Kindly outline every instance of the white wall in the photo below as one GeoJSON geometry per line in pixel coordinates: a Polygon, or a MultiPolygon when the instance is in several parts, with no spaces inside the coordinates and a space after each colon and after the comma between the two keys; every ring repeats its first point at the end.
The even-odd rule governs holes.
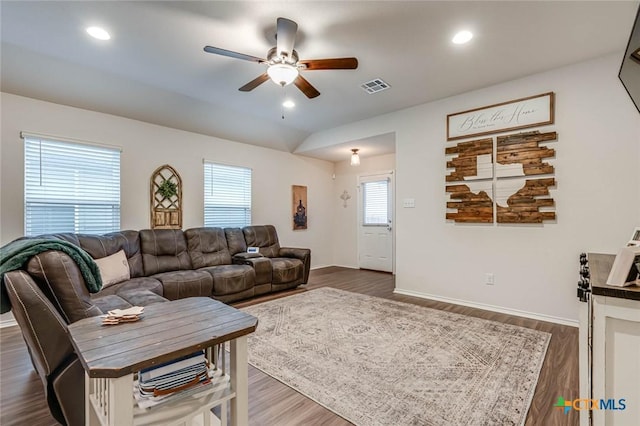
{"type": "MultiPolygon", "coordinates": [[[[637,168],[640,151],[640,116],[617,78],[621,58],[615,54],[404,110],[311,135],[303,144],[303,149],[357,139],[373,133],[396,131],[396,288],[401,291],[492,306],[576,322],[578,303],[574,293],[578,277],[578,254],[583,251],[615,252],[626,242],[634,227],[640,225],[640,175],[637,168]],[[475,225],[455,224],[445,220],[445,170],[446,114],[551,91],[556,93],[556,124],[538,129],[558,131],[558,141],[550,144],[557,152],[555,161],[557,186],[552,195],[556,201],[557,222],[540,225],[475,225]],[[416,198],[416,209],[401,208],[403,198],[416,198]],[[495,274],[495,286],[484,285],[484,275],[487,271],[495,274]]],[[[334,239],[347,247],[349,234],[335,227],[334,239]]],[[[336,263],[348,265],[351,261],[345,253],[336,256],[336,263]]]]}
{"type": "MultiPolygon", "coordinates": [[[[614,252],[627,240],[633,228],[640,225],[640,175],[637,168],[640,157],[640,116],[616,77],[621,57],[614,55],[547,72],[310,135],[302,148],[309,149],[389,132],[396,132],[396,166],[372,165],[370,170],[396,168],[396,285],[399,290],[534,313],[576,321],[578,304],[575,294],[580,251],[614,252]],[[539,129],[558,131],[556,167],[557,188],[551,192],[556,201],[557,221],[539,226],[513,225],[476,226],[450,223],[444,219],[446,196],[444,191],[446,114],[550,91],[556,92],[556,124],[539,129]],[[416,209],[401,209],[403,198],[416,198],[416,209]],[[495,286],[483,285],[485,272],[495,273],[495,286]]],[[[313,265],[357,265],[355,197],[344,210],[339,194],[357,181],[346,164],[336,164],[336,181],[330,180],[334,168],[331,163],[107,115],[2,93],[0,243],[5,243],[23,234],[22,142],[18,132],[25,130],[122,146],[122,228],[142,229],[149,226],[148,181],[152,170],[167,162],[181,173],[185,187],[184,228],[202,225],[202,158],[254,168],[254,223],[274,223],[283,244],[312,248],[313,265]],[[290,185],[296,184],[309,186],[309,230],[292,232],[290,224],[290,185]]]]}
{"type": "Polygon", "coordinates": [[[332,252],[332,207],[326,202],[333,194],[333,163],[155,125],[119,117],[2,93],[1,98],[1,150],[0,243],[4,244],[23,235],[23,142],[18,135],[23,131],[66,137],[122,147],[121,166],[121,229],[149,229],[149,180],[152,173],[158,166],[169,163],[182,176],[184,200],[183,228],[203,226],[203,159],[253,168],[253,222],[257,224],[274,224],[277,229],[282,246],[309,247],[312,251],[312,266],[333,264],[332,252]],[[291,225],[291,185],[308,185],[308,229],[294,232],[291,225]]]}
{"type": "Polygon", "coordinates": [[[333,245],[334,261],[336,265],[354,268],[358,268],[358,256],[357,235],[358,227],[357,206],[359,193],[357,188],[358,182],[358,176],[370,174],[377,172],[395,170],[395,154],[389,154],[372,157],[362,158],[360,166],[350,166],[350,159],[336,164],[335,171],[334,191],[331,203],[334,207],[333,245]],[[343,201],[340,197],[346,189],[351,197],[347,202],[347,207],[344,207],[343,201]]]}

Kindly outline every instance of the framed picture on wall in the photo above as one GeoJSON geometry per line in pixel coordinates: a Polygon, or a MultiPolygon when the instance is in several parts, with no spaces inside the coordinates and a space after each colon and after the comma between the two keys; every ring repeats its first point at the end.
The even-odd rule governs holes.
{"type": "Polygon", "coordinates": [[[292,206],[293,226],[293,230],[302,230],[307,229],[307,186],[292,185],[292,206]]]}

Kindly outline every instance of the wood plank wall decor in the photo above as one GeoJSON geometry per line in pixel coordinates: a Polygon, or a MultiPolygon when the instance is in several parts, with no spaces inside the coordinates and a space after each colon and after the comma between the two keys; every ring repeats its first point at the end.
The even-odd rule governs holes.
{"type": "Polygon", "coordinates": [[[447,184],[445,190],[449,195],[447,205],[446,219],[461,223],[493,223],[493,191],[492,180],[494,175],[493,152],[493,138],[484,138],[458,143],[445,149],[445,155],[452,156],[446,163],[448,173],[445,178],[447,184]],[[457,184],[448,185],[453,182],[457,184]]]}
{"type": "Polygon", "coordinates": [[[456,209],[456,212],[446,212],[446,219],[461,223],[493,223],[493,218],[492,181],[486,181],[482,182],[474,182],[474,189],[470,188],[470,184],[449,185],[445,187],[451,201],[447,202],[447,209],[456,209]]]}
{"type": "Polygon", "coordinates": [[[475,179],[484,179],[493,177],[493,138],[487,138],[458,143],[454,146],[445,149],[445,155],[457,155],[447,162],[447,168],[453,169],[446,177],[447,182],[461,181],[475,179]]]}
{"type": "Polygon", "coordinates": [[[552,176],[551,178],[531,179],[517,179],[513,180],[501,179],[496,182],[496,194],[508,193],[512,195],[507,196],[505,201],[501,196],[496,196],[497,210],[497,223],[541,223],[546,220],[555,220],[556,216],[555,211],[549,210],[541,210],[541,208],[553,208],[555,205],[554,199],[550,197],[549,188],[555,186],[555,180],[552,176]]]}
{"type": "Polygon", "coordinates": [[[495,162],[493,158],[494,148],[494,138],[479,139],[458,143],[445,149],[447,173],[445,177],[445,190],[448,194],[446,219],[461,223],[494,223],[494,209],[496,223],[540,223],[556,219],[554,199],[550,195],[549,189],[557,184],[554,177],[555,167],[546,160],[555,157],[555,150],[542,145],[557,140],[557,132],[546,132],[532,131],[496,137],[495,143],[495,162]],[[548,176],[531,180],[530,176],[548,176]]]}
{"type": "Polygon", "coordinates": [[[555,171],[554,166],[542,160],[555,157],[555,150],[540,144],[557,140],[557,132],[542,133],[534,131],[497,137],[496,164],[496,210],[498,223],[541,223],[546,220],[556,220],[554,199],[550,197],[549,188],[556,185],[554,177],[537,179],[503,179],[501,178],[542,175],[553,175],[555,171]]]}
{"type": "Polygon", "coordinates": [[[555,150],[540,145],[540,143],[554,141],[557,139],[557,132],[540,133],[539,131],[534,131],[497,137],[497,145],[496,174],[497,178],[513,176],[522,176],[552,174],[554,173],[554,166],[542,160],[546,158],[550,158],[555,156],[555,150]]]}
{"type": "Polygon", "coordinates": [[[177,171],[167,164],[157,168],[153,173],[150,180],[150,216],[152,229],[182,229],[182,183],[181,178],[177,171]]]}

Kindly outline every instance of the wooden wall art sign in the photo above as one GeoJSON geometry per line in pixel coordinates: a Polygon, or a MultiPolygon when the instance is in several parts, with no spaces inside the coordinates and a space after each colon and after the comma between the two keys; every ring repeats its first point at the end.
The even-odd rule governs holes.
{"type": "Polygon", "coordinates": [[[151,229],[182,229],[182,183],[181,178],[177,171],[170,166],[166,164],[157,168],[153,173],[150,180],[151,216],[151,229]]]}
{"type": "Polygon", "coordinates": [[[554,123],[554,92],[542,94],[483,107],[447,115],[447,140],[451,141],[475,136],[492,134],[554,123]]]}
{"type": "Polygon", "coordinates": [[[460,143],[445,149],[445,154],[453,157],[446,162],[448,173],[445,178],[447,184],[445,190],[449,195],[449,200],[446,204],[447,210],[456,210],[446,212],[446,219],[461,223],[493,223],[493,179],[494,175],[493,154],[493,138],[485,138],[460,143]],[[460,182],[454,184],[450,182],[460,182]]]}
{"type": "Polygon", "coordinates": [[[300,230],[307,229],[307,186],[292,185],[292,204],[293,230],[300,230]]]}
{"type": "Polygon", "coordinates": [[[555,150],[542,145],[557,140],[557,132],[540,133],[538,130],[529,132],[505,135],[494,138],[489,138],[460,142],[445,149],[447,173],[445,177],[446,184],[445,189],[448,195],[446,219],[461,223],[539,223],[556,219],[554,199],[550,195],[549,189],[557,185],[554,176],[555,167],[546,160],[555,157],[555,150]]]}

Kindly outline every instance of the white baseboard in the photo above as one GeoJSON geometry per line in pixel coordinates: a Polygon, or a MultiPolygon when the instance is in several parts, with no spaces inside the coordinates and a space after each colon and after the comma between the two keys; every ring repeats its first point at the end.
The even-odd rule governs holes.
{"type": "Polygon", "coordinates": [[[310,270],[312,270],[330,267],[339,267],[351,269],[359,269],[358,267],[354,266],[340,265],[333,264],[329,265],[323,265],[311,267],[310,270]]]}
{"type": "Polygon", "coordinates": [[[313,270],[325,268],[330,267],[335,265],[316,265],[318,266],[314,266],[309,269],[312,270],[313,270]]]}
{"type": "Polygon", "coordinates": [[[480,303],[439,296],[408,290],[398,289],[394,289],[394,293],[403,295],[444,302],[454,304],[501,313],[522,317],[574,327],[579,327],[579,321],[570,319],[552,316],[513,309],[480,303]]]}

